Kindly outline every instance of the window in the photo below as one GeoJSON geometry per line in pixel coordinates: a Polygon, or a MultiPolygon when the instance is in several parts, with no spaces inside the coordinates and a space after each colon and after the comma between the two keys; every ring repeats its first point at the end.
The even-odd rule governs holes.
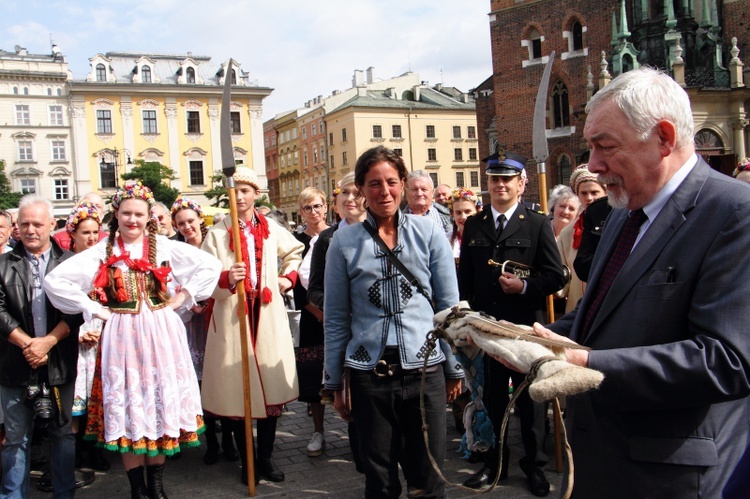
{"type": "Polygon", "coordinates": [[[435,126],[433,125],[426,125],[426,137],[429,138],[435,138],[435,126]]]}
{"type": "Polygon", "coordinates": [[[342,128],[342,142],[346,142],[347,140],[347,135],[346,128],[342,128]]]}
{"type": "Polygon", "coordinates": [[[403,155],[403,150],[400,148],[396,148],[398,149],[394,149],[394,152],[397,156],[402,157],[403,155]]]}
{"type": "Polygon", "coordinates": [[[333,132],[329,133],[329,145],[332,146],[334,141],[333,132]]]}
{"type": "Polygon", "coordinates": [[[398,139],[402,138],[402,134],[401,125],[392,125],[392,136],[394,139],[398,139]]]}
{"type": "Polygon", "coordinates": [[[334,161],[334,157],[332,154],[330,157],[330,167],[333,168],[334,168],[335,164],[334,161]]]}
{"type": "Polygon", "coordinates": [[[16,94],[16,96],[19,92],[18,87],[13,87],[13,94],[16,94]]]}
{"type": "Polygon", "coordinates": [[[342,165],[348,165],[347,154],[347,153],[345,150],[342,154],[342,165]]]}
{"type": "Polygon", "coordinates": [[[320,133],[324,133],[324,122],[321,120],[319,123],[319,129],[320,133]]]}
{"type": "Polygon", "coordinates": [[[200,185],[204,185],[204,181],[203,162],[201,159],[196,161],[189,161],[189,167],[190,185],[193,186],[200,185]]]}
{"type": "Polygon", "coordinates": [[[302,139],[305,140],[307,139],[307,130],[304,126],[301,130],[302,139]]]}
{"type": "Polygon", "coordinates": [[[312,124],[311,127],[311,136],[313,136],[314,137],[317,133],[317,126],[316,124],[312,124]]]}
{"type": "Polygon", "coordinates": [[[16,105],[16,125],[30,125],[30,112],[29,105],[16,105]]]}
{"type": "Polygon", "coordinates": [[[52,89],[50,88],[47,89],[47,94],[48,96],[52,96],[52,89]]]}
{"type": "Polygon", "coordinates": [[[570,157],[566,154],[562,154],[558,160],[558,178],[560,179],[560,183],[564,183],[564,185],[568,185],[570,180],[571,174],[571,162],[570,157]]]}
{"type": "Polygon", "coordinates": [[[29,91],[28,87],[24,87],[23,90],[23,94],[25,95],[29,95],[29,91]]]}
{"type": "Polygon", "coordinates": [[[64,140],[52,140],[52,161],[66,161],[66,149],[64,140]]]}
{"type": "Polygon", "coordinates": [[[476,159],[477,161],[477,149],[475,148],[469,148],[469,160],[475,161],[476,159]]]}
{"type": "Polygon", "coordinates": [[[195,69],[192,67],[188,67],[186,71],[186,81],[187,83],[192,84],[196,83],[195,69]]]}
{"type": "Polygon", "coordinates": [[[308,157],[308,151],[305,149],[303,152],[303,164],[305,167],[309,166],[308,157]]]}
{"type": "Polygon", "coordinates": [[[69,188],[67,179],[54,179],[54,200],[65,200],[69,199],[69,188]]]}
{"type": "Polygon", "coordinates": [[[453,138],[456,139],[461,139],[461,127],[459,126],[454,126],[452,127],[453,133],[453,138]]]}
{"type": "Polygon", "coordinates": [[[106,82],[107,78],[106,69],[104,65],[104,64],[99,63],[96,67],[96,81],[99,82],[106,82]]]}
{"type": "Polygon", "coordinates": [[[454,148],[454,160],[457,161],[463,161],[463,152],[461,148],[454,148]]]}
{"type": "Polygon", "coordinates": [[[468,139],[476,139],[476,127],[474,126],[468,126],[467,129],[467,135],[468,139]]]}
{"type": "Polygon", "coordinates": [[[231,84],[233,85],[237,85],[237,79],[236,72],[233,68],[231,71],[231,84]]]}
{"type": "Polygon", "coordinates": [[[531,43],[531,52],[530,54],[532,59],[540,59],[542,56],[542,39],[540,34],[535,30],[531,30],[533,31],[529,34],[529,38],[531,43]]]}
{"type": "Polygon", "coordinates": [[[457,188],[465,187],[464,180],[464,172],[456,172],[455,176],[456,178],[456,184],[455,184],[457,188]]]}
{"type": "Polygon", "coordinates": [[[479,187],[479,173],[475,171],[471,171],[473,172],[470,172],[470,179],[471,187],[479,187]]]}
{"type": "Polygon", "coordinates": [[[50,105],[49,108],[49,126],[60,126],[64,125],[63,118],[63,107],[60,105],[50,105]]]}
{"type": "Polygon", "coordinates": [[[200,133],[200,115],[198,111],[187,111],[187,133],[200,133]]]}
{"type": "Polygon", "coordinates": [[[294,163],[296,166],[299,162],[299,155],[298,151],[295,151],[294,154],[294,163]]]}
{"type": "Polygon", "coordinates": [[[144,110],[142,115],[143,121],[143,134],[157,134],[157,119],[155,110],[144,110]]]}
{"type": "Polygon", "coordinates": [[[286,130],[285,135],[285,142],[287,142],[291,140],[290,134],[290,130],[286,130]]]}
{"type": "Polygon", "coordinates": [[[97,134],[112,134],[112,127],[111,110],[96,110],[97,120],[97,134]]]}
{"type": "Polygon", "coordinates": [[[566,85],[559,79],[555,84],[552,91],[553,109],[554,128],[561,128],[569,126],[569,110],[568,91],[566,85]]]}
{"type": "Polygon", "coordinates": [[[114,163],[107,163],[103,161],[99,163],[101,188],[115,188],[117,187],[115,166],[114,163]]]}
{"type": "Polygon", "coordinates": [[[296,139],[298,135],[297,130],[297,128],[294,128],[291,130],[292,134],[292,138],[295,139],[296,139]]]}
{"type": "Polygon", "coordinates": [[[59,96],[63,95],[62,94],[62,89],[58,88],[56,91],[56,95],[59,96]]]}
{"type": "Polygon", "coordinates": [[[437,173],[429,173],[429,175],[433,182],[433,185],[437,185],[439,184],[438,180],[438,176],[437,173]]]}
{"type": "Polygon", "coordinates": [[[20,189],[22,194],[36,194],[36,179],[20,179],[20,189]]]}
{"type": "Polygon", "coordinates": [[[584,46],[583,45],[583,30],[582,26],[579,21],[574,22],[572,27],[573,37],[573,51],[583,50],[584,46]]]}
{"type": "Polygon", "coordinates": [[[144,65],[141,69],[141,79],[142,83],[151,83],[152,81],[151,69],[149,65],[144,65]]]}
{"type": "Polygon", "coordinates": [[[32,141],[28,140],[19,140],[18,143],[18,157],[19,161],[33,161],[33,148],[32,141]]]}
{"type": "Polygon", "coordinates": [[[242,134],[241,130],[240,113],[239,111],[231,111],[230,113],[231,129],[231,133],[236,134],[242,134]]]}
{"type": "Polygon", "coordinates": [[[436,149],[432,148],[428,148],[427,153],[428,151],[428,161],[437,161],[436,154],[436,149]]]}
{"type": "Polygon", "coordinates": [[[315,148],[313,150],[313,163],[316,164],[318,163],[318,150],[319,149],[315,148]]]}
{"type": "Polygon", "coordinates": [[[382,138],[382,126],[380,125],[373,125],[372,128],[372,134],[373,138],[382,138]]]}

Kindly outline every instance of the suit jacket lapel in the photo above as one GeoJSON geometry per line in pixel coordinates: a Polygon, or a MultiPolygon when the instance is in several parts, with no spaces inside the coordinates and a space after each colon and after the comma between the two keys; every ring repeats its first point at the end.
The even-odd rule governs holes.
{"type": "Polygon", "coordinates": [[[519,204],[511,217],[508,221],[498,241],[499,242],[505,241],[507,239],[519,230],[521,229],[523,221],[526,219],[525,207],[523,205],[519,204]]]}
{"type": "Polygon", "coordinates": [[[492,215],[492,211],[489,206],[478,216],[481,216],[479,227],[482,233],[484,233],[489,239],[489,240],[494,242],[497,236],[496,223],[492,215]]]}
{"type": "MultiPolygon", "coordinates": [[[[624,264],[611,286],[603,303],[592,324],[588,337],[596,333],[597,328],[615,309],[649,269],[676,232],[685,221],[685,214],[695,206],[698,193],[708,177],[708,167],[700,160],[693,170],[678,188],[652,223],[624,264]]],[[[627,210],[623,210],[621,218],[616,225],[618,229],[613,232],[614,236],[608,242],[608,256],[619,238],[620,229],[627,217],[627,210]]],[[[602,259],[597,268],[596,278],[597,282],[606,263],[606,259],[602,259]]]]}

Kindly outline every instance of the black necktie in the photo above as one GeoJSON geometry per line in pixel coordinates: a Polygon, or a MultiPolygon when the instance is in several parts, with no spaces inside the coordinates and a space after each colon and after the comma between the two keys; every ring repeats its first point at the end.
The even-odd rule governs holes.
{"type": "Polygon", "coordinates": [[[496,226],[497,233],[497,237],[498,239],[501,235],[503,231],[504,225],[506,218],[504,214],[500,214],[497,218],[497,228],[496,226]]]}

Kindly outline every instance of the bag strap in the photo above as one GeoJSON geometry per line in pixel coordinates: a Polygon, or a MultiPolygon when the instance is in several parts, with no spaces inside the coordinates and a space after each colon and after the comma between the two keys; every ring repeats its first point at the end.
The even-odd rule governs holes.
{"type": "Polygon", "coordinates": [[[381,250],[402,275],[412,286],[416,287],[419,293],[423,295],[431,306],[434,312],[435,308],[431,297],[422,286],[418,280],[407,268],[390,248],[385,243],[379,235],[376,229],[366,220],[362,223],[364,227],[381,250]]]}

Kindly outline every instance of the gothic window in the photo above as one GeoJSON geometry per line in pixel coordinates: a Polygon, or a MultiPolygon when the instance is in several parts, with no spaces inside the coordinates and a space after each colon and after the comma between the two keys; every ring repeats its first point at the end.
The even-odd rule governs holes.
{"type": "Polygon", "coordinates": [[[554,129],[569,127],[569,108],[568,91],[566,86],[562,81],[558,80],[555,84],[552,91],[554,129]]]}

